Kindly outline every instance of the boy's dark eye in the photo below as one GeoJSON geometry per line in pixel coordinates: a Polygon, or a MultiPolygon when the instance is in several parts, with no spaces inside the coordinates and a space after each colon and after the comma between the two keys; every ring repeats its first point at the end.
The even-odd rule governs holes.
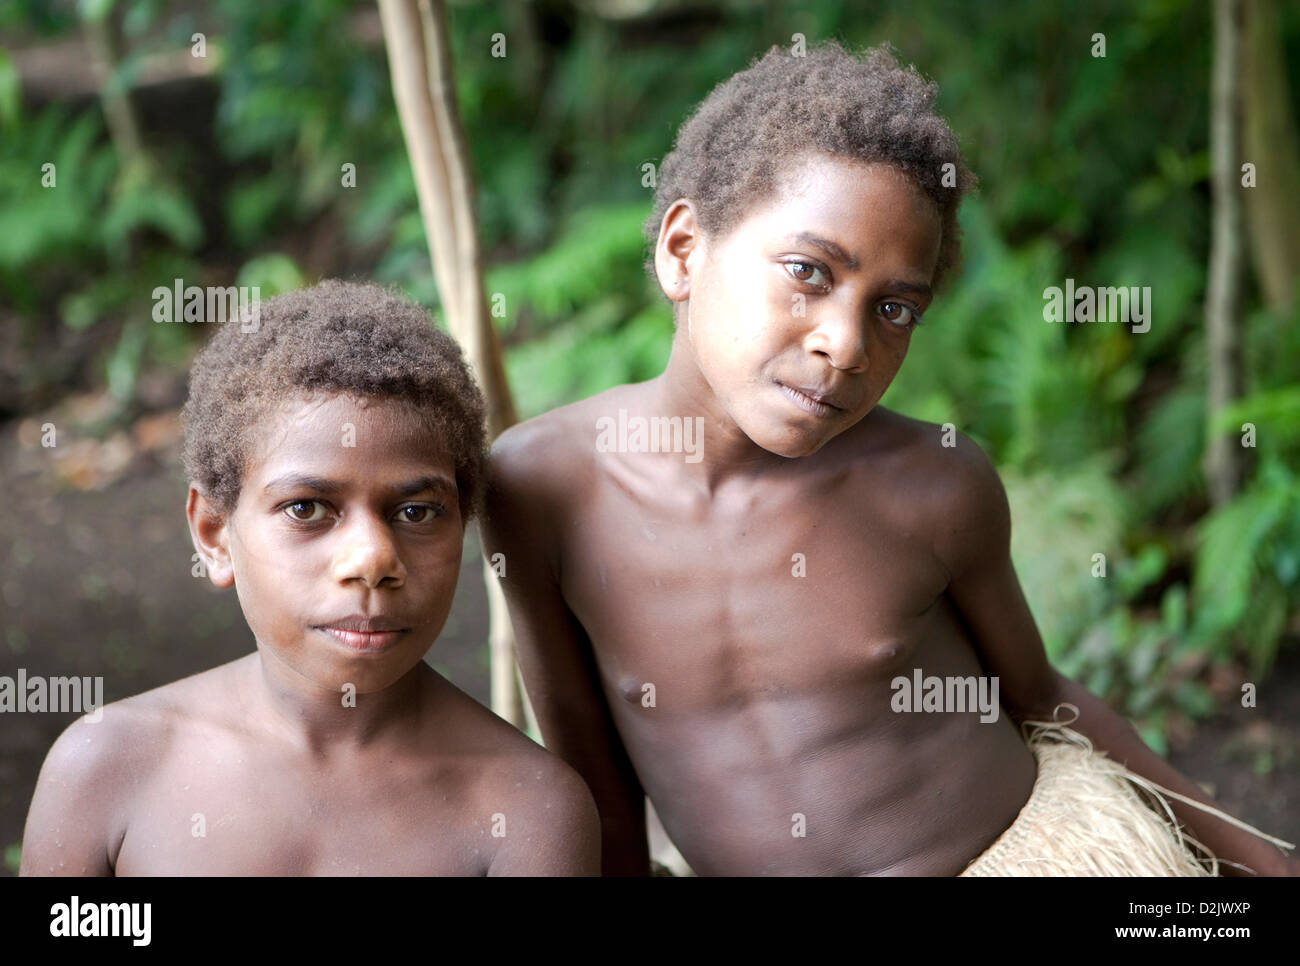
{"type": "Polygon", "coordinates": [[[920,314],[910,306],[900,302],[892,301],[880,302],[880,311],[883,318],[900,327],[905,327],[914,323],[919,325],[921,321],[920,314]]]}
{"type": "Polygon", "coordinates": [[[804,260],[792,260],[783,263],[787,272],[792,278],[801,282],[818,285],[820,287],[826,287],[826,281],[817,282],[816,278],[818,274],[825,276],[825,271],[819,264],[804,260]]]}
{"type": "Polygon", "coordinates": [[[416,524],[430,522],[437,514],[435,508],[427,505],[411,505],[400,509],[399,514],[404,522],[416,524]]]}
{"type": "Polygon", "coordinates": [[[298,522],[316,522],[324,517],[324,508],[320,502],[315,500],[300,500],[287,505],[284,510],[292,519],[298,522]]]}

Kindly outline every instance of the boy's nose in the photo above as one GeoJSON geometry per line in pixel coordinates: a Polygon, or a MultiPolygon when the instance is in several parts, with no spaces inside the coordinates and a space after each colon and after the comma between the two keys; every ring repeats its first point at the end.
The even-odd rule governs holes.
{"type": "Polygon", "coordinates": [[[386,524],[368,515],[353,521],[345,534],[334,563],[334,577],[341,582],[360,580],[369,588],[376,588],[386,581],[394,588],[404,585],[406,571],[398,553],[393,537],[386,524]]]}
{"type": "Polygon", "coordinates": [[[855,373],[864,372],[868,365],[868,356],[863,327],[851,317],[824,320],[811,331],[805,341],[805,346],[809,351],[824,357],[834,369],[855,373]]]}

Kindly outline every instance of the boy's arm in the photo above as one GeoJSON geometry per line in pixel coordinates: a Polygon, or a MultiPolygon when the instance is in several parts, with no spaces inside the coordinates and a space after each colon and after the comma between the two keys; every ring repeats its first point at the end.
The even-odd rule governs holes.
{"type": "Polygon", "coordinates": [[[80,718],[63,732],[49,752],[42,767],[27,818],[22,845],[20,875],[112,876],[114,872],[109,845],[120,844],[120,834],[114,840],[113,827],[118,784],[113,757],[108,709],[100,709],[105,717],[96,723],[80,718]]]}
{"type": "Polygon", "coordinates": [[[508,602],[522,675],[546,746],[581,774],[593,796],[600,815],[602,868],[605,875],[649,875],[649,858],[645,819],[644,792],[618,734],[601,689],[591,645],[582,626],[569,609],[560,590],[555,567],[556,542],[549,523],[561,517],[541,479],[564,479],[545,472],[545,445],[528,446],[530,427],[521,425],[504,434],[493,447],[486,514],[481,526],[485,555],[504,554],[505,570],[502,586],[508,602]]]}
{"type": "MultiPolygon", "coordinates": [[[[974,443],[963,437],[953,455],[961,467],[951,475],[955,485],[945,496],[943,532],[938,539],[938,550],[950,571],[949,595],[965,621],[987,674],[998,677],[1001,700],[1016,721],[1028,719],[1051,721],[1054,709],[1064,701],[1079,708],[1079,718],[1071,727],[1087,736],[1097,748],[1138,774],[1180,795],[1214,807],[1213,799],[1147,747],[1130,723],[1097,697],[1050,667],[1040,636],[1015,573],[1010,556],[1010,512],[1004,488],[989,460],[974,443]]],[[[1171,802],[1174,812],[1195,838],[1222,860],[1241,864],[1263,875],[1296,875],[1298,863],[1283,856],[1276,847],[1241,829],[1183,803],[1171,802]]],[[[1230,866],[1223,867],[1227,874],[1240,874],[1230,866]]]]}

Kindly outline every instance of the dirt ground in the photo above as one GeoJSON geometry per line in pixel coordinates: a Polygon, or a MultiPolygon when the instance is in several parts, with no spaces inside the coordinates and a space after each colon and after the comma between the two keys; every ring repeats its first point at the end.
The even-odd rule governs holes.
{"type": "MultiPolygon", "coordinates": [[[[233,590],[218,590],[191,575],[191,548],[183,514],[185,487],[178,463],[176,410],[170,407],[138,419],[131,428],[98,441],[77,429],[95,423],[96,399],[78,396],[38,419],[0,425],[0,483],[5,497],[0,518],[0,620],[5,640],[0,649],[0,674],[102,676],[108,702],[199,672],[247,653],[254,647],[233,590]],[[62,429],[53,450],[40,446],[40,425],[49,417],[62,429]]],[[[1212,792],[1229,812],[1291,842],[1300,838],[1300,690],[1300,648],[1293,639],[1272,676],[1260,684],[1257,709],[1236,708],[1200,725],[1169,756],[1178,768],[1212,792]]],[[[0,713],[0,837],[7,875],[16,871],[24,819],[42,760],[54,740],[76,714],[0,713]]],[[[487,617],[477,534],[467,536],[459,586],[447,628],[426,660],[482,702],[488,698],[487,617]]]]}

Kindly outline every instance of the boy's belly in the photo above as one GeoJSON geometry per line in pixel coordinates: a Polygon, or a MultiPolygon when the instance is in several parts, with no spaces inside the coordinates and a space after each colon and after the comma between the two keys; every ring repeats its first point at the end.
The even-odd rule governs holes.
{"type": "Polygon", "coordinates": [[[826,875],[909,874],[955,875],[1010,825],[1029,796],[1036,775],[1033,758],[1006,717],[981,725],[975,715],[912,714],[893,723],[863,712],[861,689],[845,689],[755,701],[744,708],[628,721],[627,713],[619,715],[620,731],[645,788],[671,838],[697,873],[730,875],[797,874],[826,875]]]}
{"type": "MultiPolygon", "coordinates": [[[[1010,825],[1029,796],[1036,774],[1034,760],[1005,711],[997,706],[995,721],[971,702],[968,711],[901,711],[900,679],[968,679],[978,692],[983,671],[956,611],[943,593],[944,576],[905,554],[873,553],[874,567],[855,566],[808,539],[809,579],[791,578],[788,563],[775,576],[770,561],[791,559],[788,549],[761,546],[751,555],[731,555],[715,564],[673,568],[647,554],[570,556],[564,592],[592,641],[605,695],[626,750],[669,835],[693,868],[703,874],[956,874],[1010,825]]],[[[983,678],[983,697],[992,700],[991,680],[983,678]]],[[[915,706],[934,708],[918,693],[915,706]]]]}

